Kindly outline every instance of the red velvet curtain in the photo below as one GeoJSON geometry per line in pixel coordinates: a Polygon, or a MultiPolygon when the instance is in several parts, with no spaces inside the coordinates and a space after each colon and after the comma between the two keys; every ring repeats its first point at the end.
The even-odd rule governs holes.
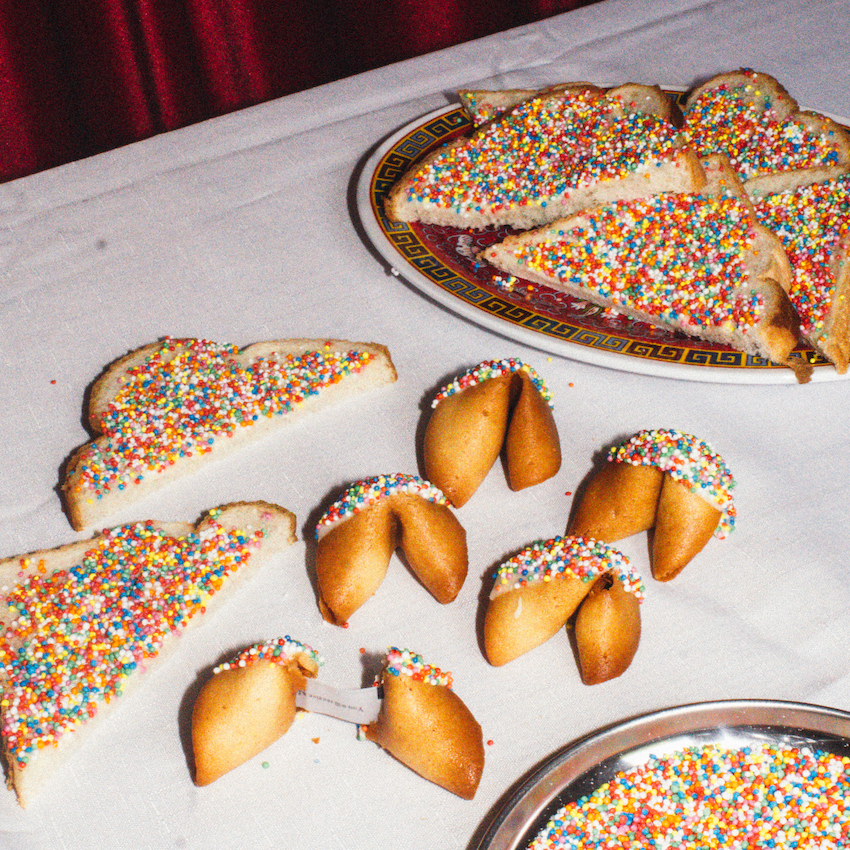
{"type": "Polygon", "coordinates": [[[21,176],[256,103],[586,5],[590,0],[283,0],[0,0],[0,181],[21,176]]]}

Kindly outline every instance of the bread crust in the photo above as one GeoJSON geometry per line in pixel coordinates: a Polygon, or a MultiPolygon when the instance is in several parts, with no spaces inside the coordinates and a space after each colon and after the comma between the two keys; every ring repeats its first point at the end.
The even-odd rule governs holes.
{"type": "MultiPolygon", "coordinates": [[[[280,506],[265,502],[239,502],[226,505],[207,515],[196,525],[188,523],[150,523],[149,527],[170,537],[184,536],[196,531],[201,535],[214,522],[228,531],[252,532],[262,530],[262,542],[242,564],[237,572],[223,575],[221,588],[205,602],[205,606],[184,622],[181,632],[171,632],[166,635],[156,655],[145,660],[144,672],[148,673],[163,663],[176,648],[178,635],[198,625],[219,607],[241,583],[249,579],[269,557],[295,542],[295,516],[280,506]]],[[[73,726],[62,733],[53,745],[38,749],[31,754],[29,762],[25,767],[19,766],[4,735],[4,755],[8,768],[8,784],[16,793],[21,806],[26,807],[50,780],[53,775],[99,727],[121,702],[116,694],[108,701],[99,703],[95,715],[84,724],[73,726]]],[[[100,536],[59,547],[5,559],[0,562],[0,576],[3,584],[12,588],[34,576],[49,576],[62,573],[79,564],[84,555],[96,546],[100,536]]],[[[126,697],[147,679],[140,666],[126,676],[119,696],[126,697]]],[[[4,630],[10,623],[9,617],[18,615],[4,605],[0,622],[4,630]]],[[[10,679],[5,675],[0,682],[5,693],[10,686],[10,679]]],[[[11,648],[17,652],[17,642],[11,648]]]]}
{"type": "Polygon", "coordinates": [[[463,89],[458,91],[459,100],[474,128],[478,128],[496,119],[502,114],[532,97],[555,93],[595,95],[610,101],[620,101],[623,112],[639,109],[645,114],[652,114],[678,126],[681,121],[681,115],[673,100],[658,86],[638,83],[628,83],[606,89],[586,81],[574,81],[549,86],[539,89],[513,89],[491,90],[463,89]]]}
{"type": "Polygon", "coordinates": [[[246,347],[230,358],[238,368],[244,369],[261,360],[285,362],[287,355],[299,355],[314,351],[329,352],[366,351],[372,358],[360,371],[347,374],[338,382],[321,388],[318,393],[308,396],[284,414],[259,417],[248,426],[235,428],[228,436],[217,434],[202,449],[173,455],[167,464],[156,466],[139,462],[134,456],[129,460],[109,454],[110,437],[104,433],[104,418],[110,405],[118,396],[132,369],[142,366],[149,357],[159,351],[162,362],[168,362],[184,353],[193,340],[158,341],[144,346],[118,359],[93,383],[86,415],[95,438],[73,452],[66,465],[61,488],[64,502],[72,527],[77,530],[89,528],[155,490],[194,471],[201,466],[305,416],[364,391],[394,382],[397,374],[388,350],[384,345],[333,339],[291,339],[260,342],[246,347]],[[127,476],[126,481],[96,493],[84,479],[88,464],[105,452],[127,476]],[[141,482],[134,482],[137,472],[141,473],[141,482]]]}
{"type": "Polygon", "coordinates": [[[803,331],[811,345],[832,361],[837,371],[843,375],[850,364],[850,311],[847,306],[850,295],[850,228],[845,210],[850,192],[850,180],[845,176],[818,184],[808,181],[801,185],[795,180],[780,180],[778,175],[773,188],[777,191],[759,199],[755,206],[756,215],[762,224],[774,230],[782,240],[792,264],[791,303],[799,308],[803,331]]]}
{"type": "MultiPolygon", "coordinates": [[[[754,198],[773,192],[778,180],[789,187],[822,181],[846,172],[850,169],[850,134],[830,118],[809,110],[800,110],[798,103],[776,79],[768,74],[747,69],[715,75],[690,93],[684,107],[685,137],[703,153],[710,152],[726,153],[734,162],[741,158],[748,161],[748,149],[757,143],[759,148],[771,143],[768,129],[791,128],[791,135],[797,140],[801,138],[819,139],[827,153],[822,163],[812,164],[806,158],[803,145],[799,141],[782,147],[783,156],[779,158],[775,167],[764,163],[751,173],[748,165],[742,175],[747,192],[754,198]],[[725,122],[721,116],[713,116],[719,123],[717,132],[701,123],[698,108],[702,97],[721,90],[732,90],[742,103],[752,107],[753,113],[762,118],[762,126],[738,138],[735,133],[735,116],[731,114],[725,122]],[[764,134],[757,137],[751,133],[764,134]]],[[[759,149],[760,157],[769,151],[759,149]]]]}
{"type": "Polygon", "coordinates": [[[825,343],[822,347],[825,354],[833,362],[839,374],[845,374],[850,366],[850,260],[847,249],[832,258],[831,264],[836,276],[832,307],[829,315],[825,343]]]}
{"type": "Polygon", "coordinates": [[[798,103],[781,84],[777,79],[768,74],[747,69],[739,69],[731,72],[721,72],[711,77],[693,89],[686,99],[684,111],[691,109],[703,94],[711,90],[722,87],[738,88],[743,87],[752,88],[748,99],[762,110],[771,109],[779,121],[799,110],[798,103]]]}
{"type": "Polygon", "coordinates": [[[557,92],[595,94],[601,96],[605,90],[589,82],[577,81],[552,85],[541,89],[514,89],[492,90],[462,89],[458,91],[459,100],[474,128],[478,128],[495,119],[505,112],[532,97],[557,92]]]}

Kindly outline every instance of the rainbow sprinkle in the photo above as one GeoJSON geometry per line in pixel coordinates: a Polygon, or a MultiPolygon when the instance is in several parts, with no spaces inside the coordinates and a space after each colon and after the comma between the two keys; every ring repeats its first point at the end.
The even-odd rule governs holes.
{"type": "Polygon", "coordinates": [[[317,524],[316,535],[317,540],[333,526],[376,503],[395,494],[408,494],[418,496],[436,504],[449,505],[448,500],[441,490],[422,478],[404,473],[388,475],[381,475],[359,481],[351,485],[339,500],[329,507],[317,524]]]}
{"type": "Polygon", "coordinates": [[[285,666],[302,655],[307,655],[317,666],[321,666],[324,662],[321,656],[309,646],[286,636],[251,645],[231,660],[215,667],[212,673],[216,674],[223,671],[246,667],[259,661],[268,661],[285,666]]]}
{"type": "Polygon", "coordinates": [[[552,207],[546,219],[558,218],[557,208],[568,201],[571,190],[602,181],[645,173],[675,152],[676,128],[655,116],[632,111],[622,116],[620,104],[599,99],[596,93],[572,92],[567,95],[532,97],[502,116],[500,120],[484,127],[461,145],[451,146],[416,171],[405,199],[463,215],[494,217],[508,211],[552,207]]]}
{"type": "Polygon", "coordinates": [[[490,596],[491,600],[504,593],[538,583],[564,578],[577,578],[589,585],[601,575],[609,572],[622,582],[625,590],[634,594],[639,601],[643,600],[645,587],[641,576],[631,566],[627,557],[614,547],[594,539],[585,537],[569,536],[537,541],[501,565],[494,574],[494,584],[490,596]]]}
{"type": "Polygon", "coordinates": [[[180,459],[209,453],[218,439],[230,437],[240,428],[249,426],[261,419],[285,415],[322,390],[363,369],[374,355],[360,351],[337,352],[328,344],[321,350],[277,357],[257,357],[244,366],[236,360],[239,348],[203,340],[177,340],[168,338],[140,365],[128,371],[123,385],[109,405],[101,424],[103,436],[90,445],[74,486],[99,498],[111,491],[140,483],[148,472],[161,473],[180,459]]]}
{"type": "Polygon", "coordinates": [[[691,435],[670,429],[641,430],[623,444],[610,449],[607,461],[628,463],[635,466],[646,465],[653,466],[688,486],[690,490],[715,505],[722,514],[714,535],[721,539],[734,529],[737,513],[731,492],[736,483],[730,470],[721,457],[705,442],[691,435]]]}
{"type": "MultiPolygon", "coordinates": [[[[100,705],[121,694],[126,679],[157,654],[168,636],[179,635],[193,617],[204,612],[207,601],[221,588],[226,579],[246,562],[263,537],[262,529],[249,533],[226,529],[213,519],[215,511],[200,530],[182,537],[173,537],[145,522],[104,532],[75,566],[48,574],[34,574],[6,594],[2,601],[9,613],[8,624],[0,637],[0,672],[4,677],[2,732],[7,750],[21,769],[26,766],[32,754],[96,715],[100,705]]],[[[29,566],[29,558],[21,560],[21,568],[29,566]]]]}
{"type": "Polygon", "coordinates": [[[828,333],[827,321],[834,304],[836,282],[850,253],[850,174],[836,179],[791,191],[766,196],[755,204],[757,220],[776,233],[781,240],[792,267],[793,273],[789,296],[799,316],[803,334],[816,345],[824,347],[828,333]]]}
{"type": "Polygon", "coordinates": [[[425,663],[421,656],[409,650],[390,647],[385,661],[385,671],[393,676],[408,676],[414,680],[437,686],[443,686],[451,689],[453,684],[452,673],[442,671],[438,668],[425,663]]]}
{"type": "Polygon", "coordinates": [[[763,97],[756,72],[745,69],[750,81],[739,85],[723,84],[701,92],[686,111],[681,140],[684,145],[696,149],[701,156],[718,153],[727,155],[744,181],[761,174],[815,166],[834,165],[839,159],[833,131],[826,134],[812,132],[791,113],[785,117],[790,106],[796,112],[796,104],[786,96],[764,99],[764,107],[752,102],[752,96],[763,97]]]}
{"type": "Polygon", "coordinates": [[[732,749],[712,745],[688,748],[670,755],[653,756],[643,765],[623,771],[589,795],[567,804],[557,811],[529,846],[529,850],[646,850],[650,848],[716,850],[739,848],[782,850],[836,850],[850,846],[850,759],[819,750],[760,744],[732,749]]]}
{"type": "Polygon", "coordinates": [[[689,334],[704,335],[706,330],[728,332],[736,330],[746,334],[757,324],[764,311],[763,296],[751,285],[742,256],[755,239],[754,222],[746,206],[737,198],[665,193],[654,197],[613,203],[582,214],[581,225],[567,228],[557,222],[540,232],[533,244],[519,244],[509,251],[516,261],[533,272],[590,298],[601,297],[613,306],[635,312],[646,318],[689,334]]]}
{"type": "Polygon", "coordinates": [[[520,371],[525,372],[529,377],[533,385],[550,407],[553,407],[552,395],[536,371],[530,366],[521,361],[513,358],[485,361],[469,369],[449,384],[441,388],[432,402],[432,408],[436,408],[441,401],[450,396],[490,379],[497,378],[520,371]]]}

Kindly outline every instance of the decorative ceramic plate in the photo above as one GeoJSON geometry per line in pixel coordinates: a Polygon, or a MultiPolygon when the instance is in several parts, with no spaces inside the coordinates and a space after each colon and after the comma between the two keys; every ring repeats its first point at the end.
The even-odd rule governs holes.
{"type": "MultiPolygon", "coordinates": [[[[733,349],[652,327],[538,284],[516,279],[509,286],[497,270],[475,262],[475,254],[512,232],[505,227],[471,231],[427,224],[391,222],[383,213],[383,201],[395,182],[414,162],[443,144],[470,130],[470,122],[461,105],[449,105],[411,122],[382,143],[368,160],[359,179],[357,201],[359,214],[367,235],[393,272],[451,311],[504,336],[563,357],[630,372],[689,380],[734,383],[795,383],[792,370],[733,349]]],[[[813,380],[832,380],[842,378],[827,361],[808,347],[799,350],[815,367],[813,380]]],[[[680,93],[667,88],[671,98],[680,93]]]]}
{"type": "Polygon", "coordinates": [[[590,793],[622,770],[627,770],[647,761],[650,755],[662,756],[690,747],[713,745],[728,748],[765,744],[805,747],[832,752],[842,756],[850,756],[850,713],[823,707],[792,702],[742,700],[703,703],[672,708],[625,721],[587,737],[560,750],[516,787],[493,819],[477,846],[477,850],[524,850],[546,825],[549,818],[564,805],[590,793]]]}

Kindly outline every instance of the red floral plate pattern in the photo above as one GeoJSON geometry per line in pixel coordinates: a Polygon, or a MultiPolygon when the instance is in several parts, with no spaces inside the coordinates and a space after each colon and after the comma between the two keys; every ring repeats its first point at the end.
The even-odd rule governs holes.
{"type": "MultiPolygon", "coordinates": [[[[736,383],[795,383],[792,370],[733,349],[650,326],[544,286],[521,279],[510,282],[494,268],[475,262],[476,253],[509,234],[510,228],[489,228],[478,232],[428,224],[391,222],[383,213],[384,198],[401,175],[418,159],[470,129],[469,118],[458,104],[436,110],[411,122],[378,146],[365,165],[358,182],[357,205],[363,227],[392,272],[455,313],[501,335],[563,357],[623,371],[697,381],[736,383]]],[[[809,347],[800,346],[799,353],[815,367],[813,380],[833,380],[841,377],[827,361],[809,347]]],[[[670,97],[678,97],[680,92],[668,90],[670,97]]]]}

